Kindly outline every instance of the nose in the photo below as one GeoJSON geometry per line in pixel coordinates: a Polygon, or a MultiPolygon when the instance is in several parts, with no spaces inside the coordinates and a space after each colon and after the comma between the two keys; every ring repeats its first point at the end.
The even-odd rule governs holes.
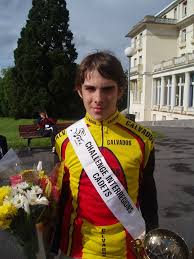
{"type": "Polygon", "coordinates": [[[97,104],[101,104],[103,101],[103,94],[101,90],[99,88],[95,93],[95,103],[97,104]]]}

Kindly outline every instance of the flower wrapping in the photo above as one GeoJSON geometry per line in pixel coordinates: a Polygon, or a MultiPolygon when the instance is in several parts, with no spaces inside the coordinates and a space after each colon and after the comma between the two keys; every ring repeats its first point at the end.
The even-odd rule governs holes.
{"type": "Polygon", "coordinates": [[[48,199],[44,194],[43,189],[39,186],[40,178],[44,176],[44,171],[40,170],[24,170],[15,175],[11,174],[9,178],[10,185],[0,186],[0,229],[5,230],[11,233],[17,237],[18,242],[23,248],[25,254],[27,258],[32,259],[37,258],[37,254],[39,250],[39,239],[37,235],[37,231],[36,224],[41,222],[48,207],[49,203],[48,199]]]}

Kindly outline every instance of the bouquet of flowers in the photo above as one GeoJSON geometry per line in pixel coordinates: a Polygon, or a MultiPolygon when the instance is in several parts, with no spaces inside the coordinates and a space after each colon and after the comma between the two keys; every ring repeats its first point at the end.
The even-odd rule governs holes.
{"type": "Polygon", "coordinates": [[[36,224],[40,222],[48,206],[49,202],[39,185],[39,178],[41,174],[44,174],[44,172],[40,170],[36,171],[32,170],[24,170],[18,174],[10,176],[10,185],[5,185],[0,187],[0,230],[5,230],[10,232],[17,237],[18,241],[21,245],[27,258],[32,259],[36,258],[36,255],[39,249],[38,239],[37,234],[36,224]]]}

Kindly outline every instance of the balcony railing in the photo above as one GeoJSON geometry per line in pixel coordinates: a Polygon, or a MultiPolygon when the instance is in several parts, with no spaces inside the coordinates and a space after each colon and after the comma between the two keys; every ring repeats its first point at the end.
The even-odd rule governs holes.
{"type": "Polygon", "coordinates": [[[154,65],[153,72],[157,72],[165,70],[179,66],[183,66],[188,64],[189,63],[194,63],[194,53],[188,53],[183,56],[179,57],[175,57],[171,59],[163,61],[160,63],[154,65]]]}
{"type": "Polygon", "coordinates": [[[153,105],[152,109],[156,111],[159,111],[160,105],[155,105],[157,104],[153,105]]]}
{"type": "Polygon", "coordinates": [[[143,65],[141,64],[137,64],[139,65],[130,68],[130,75],[141,74],[142,74],[143,69],[143,65]]]}
{"type": "Polygon", "coordinates": [[[192,53],[188,55],[188,62],[190,63],[194,62],[194,53],[192,53]]]}
{"type": "Polygon", "coordinates": [[[171,106],[169,105],[165,105],[161,107],[160,110],[164,112],[169,112],[171,110],[171,106]]]}
{"type": "Polygon", "coordinates": [[[165,18],[160,18],[153,16],[148,15],[144,17],[143,22],[150,22],[164,24],[175,24],[177,23],[177,19],[165,18]]]}
{"type": "Polygon", "coordinates": [[[173,108],[173,112],[176,113],[182,113],[183,111],[183,107],[181,106],[176,106],[173,108]]]}
{"type": "Polygon", "coordinates": [[[175,57],[174,60],[174,65],[177,66],[181,65],[186,63],[187,59],[187,56],[185,55],[180,57],[175,57]]]}
{"type": "Polygon", "coordinates": [[[163,65],[164,70],[165,68],[169,68],[173,66],[173,61],[171,58],[170,60],[165,61],[164,60],[163,65]]]}

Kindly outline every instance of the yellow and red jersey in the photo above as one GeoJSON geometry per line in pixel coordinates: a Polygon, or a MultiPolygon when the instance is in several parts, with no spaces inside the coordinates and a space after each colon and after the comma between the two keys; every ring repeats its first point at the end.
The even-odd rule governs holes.
{"type": "MultiPolygon", "coordinates": [[[[105,258],[131,259],[135,257],[131,248],[131,236],[118,221],[101,198],[89,179],[81,165],[67,136],[65,130],[56,135],[56,150],[62,164],[61,170],[53,181],[61,192],[61,197],[62,219],[60,223],[60,248],[64,254],[74,258],[93,259],[93,258],[100,259],[105,258]]],[[[85,117],[85,121],[96,143],[108,164],[127,191],[134,203],[142,208],[142,214],[146,222],[146,226],[150,229],[157,226],[158,222],[157,211],[157,205],[155,185],[153,177],[154,161],[154,154],[153,137],[150,131],[144,127],[127,119],[117,111],[115,114],[105,121],[101,122],[95,120],[87,113],[85,117]]]]}

